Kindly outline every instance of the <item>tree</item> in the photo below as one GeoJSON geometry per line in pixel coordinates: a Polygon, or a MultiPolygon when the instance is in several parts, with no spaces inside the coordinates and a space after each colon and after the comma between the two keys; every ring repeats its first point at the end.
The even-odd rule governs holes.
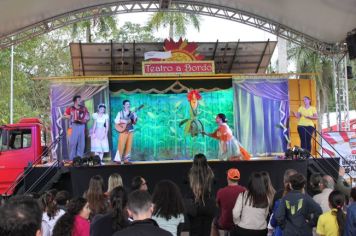
{"type": "Polygon", "coordinates": [[[161,40],[157,38],[156,38],[152,35],[151,30],[146,26],[141,26],[140,24],[136,24],[129,22],[125,22],[125,23],[119,30],[119,31],[118,35],[114,38],[116,41],[125,43],[134,41],[137,42],[157,42],[161,40]]]}
{"type": "Polygon", "coordinates": [[[199,32],[200,27],[200,23],[201,19],[198,15],[185,13],[175,12],[160,11],[152,15],[148,22],[147,26],[152,30],[157,30],[162,26],[166,28],[168,25],[169,29],[169,36],[170,38],[185,36],[187,28],[188,25],[192,24],[194,28],[198,30],[199,32]]]}

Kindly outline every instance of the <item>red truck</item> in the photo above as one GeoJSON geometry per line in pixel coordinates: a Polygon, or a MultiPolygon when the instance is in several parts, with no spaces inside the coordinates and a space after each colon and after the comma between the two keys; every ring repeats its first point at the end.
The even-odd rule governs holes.
{"type": "Polygon", "coordinates": [[[46,148],[46,135],[45,128],[40,119],[36,118],[23,118],[18,123],[0,126],[0,195],[12,195],[15,189],[17,183],[23,174],[26,167],[41,163],[43,154],[46,148]]]}

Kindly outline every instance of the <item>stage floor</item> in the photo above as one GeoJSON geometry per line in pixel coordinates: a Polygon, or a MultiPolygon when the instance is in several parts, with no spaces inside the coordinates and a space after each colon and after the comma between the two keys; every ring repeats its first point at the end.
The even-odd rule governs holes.
{"type": "MultiPolygon", "coordinates": [[[[31,191],[41,192],[46,184],[46,188],[56,188],[59,190],[65,189],[72,193],[73,196],[81,196],[88,186],[90,178],[95,175],[101,175],[104,179],[106,185],[108,178],[112,173],[118,173],[122,176],[125,187],[129,190],[131,179],[136,176],[141,176],[145,178],[148,183],[149,190],[152,192],[155,185],[158,181],[165,179],[169,179],[175,182],[180,188],[183,194],[188,192],[189,187],[187,175],[193,161],[167,161],[165,162],[145,162],[135,163],[128,165],[112,165],[85,167],[60,167],[56,168],[35,188],[31,191]],[[53,183],[49,183],[51,179],[57,173],[57,177],[53,183]]],[[[209,164],[214,171],[215,177],[213,188],[214,194],[218,188],[226,186],[226,171],[230,168],[234,167],[239,169],[241,174],[240,184],[247,185],[249,175],[254,171],[265,171],[269,172],[273,184],[276,189],[283,188],[283,174],[286,169],[294,169],[306,176],[310,175],[310,173],[315,166],[323,166],[326,171],[332,176],[337,177],[337,170],[336,159],[320,159],[318,160],[263,160],[241,161],[229,162],[209,160],[209,164]]],[[[30,187],[49,167],[41,167],[37,166],[25,179],[25,190],[29,189],[30,187]]]]}

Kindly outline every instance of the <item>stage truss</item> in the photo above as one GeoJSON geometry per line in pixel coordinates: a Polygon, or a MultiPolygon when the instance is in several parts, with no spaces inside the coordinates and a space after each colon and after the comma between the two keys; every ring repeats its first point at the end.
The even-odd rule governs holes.
{"type": "Polygon", "coordinates": [[[344,44],[331,44],[323,42],[315,38],[302,33],[277,22],[270,20],[248,12],[233,8],[228,8],[224,6],[211,4],[186,1],[170,1],[168,7],[160,5],[166,1],[139,1],[119,1],[112,3],[99,5],[81,9],[63,14],[32,25],[10,34],[0,36],[0,49],[4,49],[32,38],[80,21],[91,19],[96,17],[119,14],[145,12],[156,12],[164,10],[174,12],[180,12],[215,17],[237,22],[260,29],[290,41],[296,44],[301,45],[324,54],[331,54],[338,53],[345,51],[344,44]]]}

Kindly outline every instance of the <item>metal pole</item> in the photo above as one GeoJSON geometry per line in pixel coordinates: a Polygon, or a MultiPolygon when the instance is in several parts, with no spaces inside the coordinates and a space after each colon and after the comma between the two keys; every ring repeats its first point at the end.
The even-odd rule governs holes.
{"type": "MultiPolygon", "coordinates": [[[[12,45],[11,48],[11,64],[10,81],[10,124],[13,124],[13,86],[14,68],[14,45],[12,45]]],[[[13,41],[13,38],[12,39],[13,41]]]]}

